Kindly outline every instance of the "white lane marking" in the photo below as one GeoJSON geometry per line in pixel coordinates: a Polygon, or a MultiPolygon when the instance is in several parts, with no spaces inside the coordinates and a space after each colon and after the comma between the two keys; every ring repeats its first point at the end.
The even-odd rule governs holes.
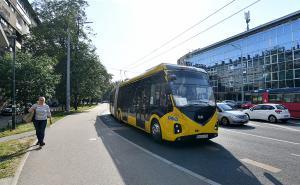
{"type": "Polygon", "coordinates": [[[291,155],[295,156],[300,157],[300,155],[298,154],[291,153],[291,155]]]}
{"type": "Polygon", "coordinates": [[[231,130],[227,129],[225,129],[226,131],[239,134],[242,134],[255,137],[266,139],[275,141],[287,143],[289,144],[300,145],[300,143],[288,141],[279,139],[277,139],[269,137],[262,136],[258,135],[252,134],[241,132],[231,130]]]}
{"type": "Polygon", "coordinates": [[[89,141],[96,141],[98,139],[94,138],[90,138],[89,141]]]}
{"type": "Polygon", "coordinates": [[[153,153],[148,150],[147,150],[136,144],[121,136],[117,134],[113,134],[116,136],[117,136],[123,140],[129,143],[139,149],[155,158],[175,168],[188,174],[205,182],[212,185],[222,185],[218,183],[205,177],[198,174],[194,172],[176,164],[158,155],[153,153]]]}
{"type": "MultiPolygon", "coordinates": [[[[300,132],[300,130],[296,129],[290,128],[283,126],[271,124],[265,125],[261,125],[253,123],[248,123],[248,125],[252,125],[260,127],[270,128],[283,130],[287,130],[296,132],[300,132]]],[[[264,124],[266,123],[261,123],[264,124]]]]}
{"type": "Polygon", "coordinates": [[[262,163],[249,159],[245,158],[246,159],[240,159],[240,161],[241,161],[248,164],[261,168],[274,173],[277,173],[281,171],[281,169],[274,167],[273,166],[262,163]]]}

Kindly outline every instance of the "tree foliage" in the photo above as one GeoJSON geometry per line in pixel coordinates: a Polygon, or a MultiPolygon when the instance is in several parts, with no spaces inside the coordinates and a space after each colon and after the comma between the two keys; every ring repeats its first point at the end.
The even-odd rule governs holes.
{"type": "MultiPolygon", "coordinates": [[[[17,102],[21,104],[29,102],[35,102],[38,96],[44,96],[47,98],[52,98],[55,93],[55,85],[59,83],[60,76],[54,73],[53,66],[58,62],[52,58],[51,58],[46,55],[34,57],[28,53],[23,53],[19,52],[21,53],[17,53],[15,65],[16,93],[16,98],[17,102]]],[[[6,55],[1,59],[0,72],[1,75],[0,79],[1,83],[1,87],[0,87],[3,91],[3,95],[5,99],[9,99],[11,96],[12,69],[12,60],[10,55],[6,55]]]]}
{"type": "Polygon", "coordinates": [[[24,47],[23,51],[32,53],[33,56],[42,56],[46,54],[59,62],[55,66],[55,72],[61,76],[61,80],[56,87],[55,92],[57,97],[61,103],[65,103],[66,75],[67,45],[67,36],[69,31],[71,38],[71,96],[74,102],[78,102],[79,99],[97,99],[101,97],[106,90],[107,86],[111,79],[111,75],[107,73],[105,67],[101,64],[100,60],[95,51],[95,47],[91,43],[89,32],[92,30],[86,28],[83,23],[87,20],[85,10],[88,4],[85,0],[34,0],[33,7],[41,21],[41,24],[36,27],[31,28],[31,35],[25,39],[24,47]]]}

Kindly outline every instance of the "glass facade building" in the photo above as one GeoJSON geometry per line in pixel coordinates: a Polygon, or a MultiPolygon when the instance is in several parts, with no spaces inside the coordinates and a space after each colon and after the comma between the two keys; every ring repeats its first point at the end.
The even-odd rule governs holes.
{"type": "Polygon", "coordinates": [[[242,94],[245,96],[244,100],[251,100],[251,93],[257,91],[265,89],[293,88],[298,89],[300,86],[300,10],[291,14],[237,35],[211,45],[201,49],[196,50],[185,55],[178,60],[178,64],[206,68],[209,74],[217,99],[222,100],[226,99],[241,100],[242,94]]]}

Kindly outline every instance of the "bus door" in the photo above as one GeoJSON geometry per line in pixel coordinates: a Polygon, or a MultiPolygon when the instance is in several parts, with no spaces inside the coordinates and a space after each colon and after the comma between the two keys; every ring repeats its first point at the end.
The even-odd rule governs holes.
{"type": "Polygon", "coordinates": [[[145,89],[143,85],[142,85],[137,89],[136,94],[137,105],[136,108],[136,125],[141,128],[145,129],[145,124],[146,108],[146,104],[145,93],[145,89]]]}

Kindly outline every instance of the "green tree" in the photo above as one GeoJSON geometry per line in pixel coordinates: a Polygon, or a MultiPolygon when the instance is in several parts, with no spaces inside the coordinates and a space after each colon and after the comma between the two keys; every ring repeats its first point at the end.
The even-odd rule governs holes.
{"type": "Polygon", "coordinates": [[[56,73],[61,75],[61,80],[56,89],[56,96],[61,103],[65,103],[66,66],[67,36],[69,31],[71,38],[71,97],[73,101],[76,109],[79,99],[96,98],[98,99],[106,89],[107,85],[111,78],[104,67],[101,63],[89,38],[91,30],[83,27],[82,23],[87,20],[85,10],[88,4],[85,0],[55,0],[51,1],[45,0],[35,0],[33,6],[37,14],[41,21],[40,25],[31,29],[31,36],[26,39],[25,44],[25,51],[31,52],[35,56],[41,56],[45,53],[51,57],[55,58],[58,62],[55,68],[56,73]]]}
{"type": "MultiPolygon", "coordinates": [[[[35,57],[28,53],[24,53],[18,52],[16,58],[16,63],[15,67],[16,71],[16,97],[17,103],[23,104],[27,102],[35,102],[39,96],[44,96],[47,98],[52,98],[54,94],[56,84],[59,82],[60,76],[54,73],[54,69],[53,66],[58,62],[51,58],[46,55],[35,57]]],[[[6,100],[11,97],[11,80],[12,69],[11,62],[12,60],[10,55],[5,55],[1,62],[0,69],[1,77],[0,81],[3,82],[0,87],[4,92],[3,94],[6,100]]]]}

